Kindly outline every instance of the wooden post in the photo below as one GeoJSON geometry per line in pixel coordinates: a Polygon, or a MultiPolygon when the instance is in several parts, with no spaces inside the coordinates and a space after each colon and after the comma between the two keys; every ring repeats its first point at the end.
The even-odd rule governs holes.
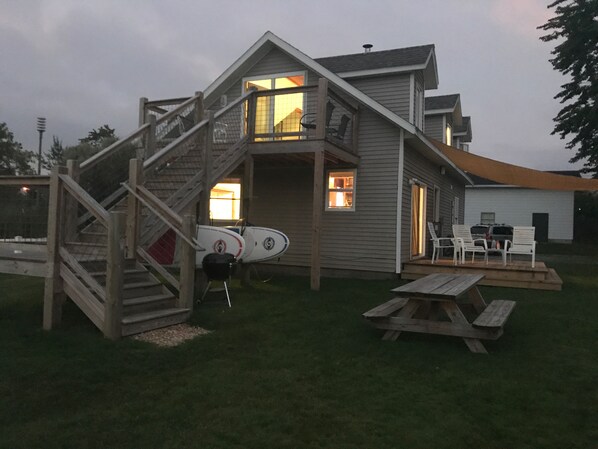
{"type": "Polygon", "coordinates": [[[62,306],[65,298],[62,281],[60,274],[60,261],[59,250],[63,240],[61,233],[62,215],[62,210],[64,203],[64,198],[62,186],[59,175],[68,173],[66,167],[55,167],[52,171],[50,183],[48,215],[47,250],[46,275],[44,289],[43,326],[43,330],[50,330],[60,324],[62,316],[62,306]]]}
{"type": "Polygon", "coordinates": [[[197,98],[195,105],[194,118],[194,124],[198,124],[199,123],[203,120],[204,116],[204,99],[202,91],[198,91],[194,93],[197,98]]]}
{"type": "MultiPolygon", "coordinates": [[[[177,307],[184,308],[193,309],[194,285],[196,250],[188,243],[181,239],[180,280],[179,297],[177,303],[177,307]]],[[[195,237],[196,227],[195,220],[192,215],[183,215],[182,232],[187,238],[191,239],[195,237]]]]}
{"type": "Polygon", "coordinates": [[[321,229],[322,214],[324,197],[324,152],[322,148],[314,152],[313,204],[312,227],[311,269],[311,289],[316,291],[320,289],[320,278],[321,270],[320,251],[321,229]]]}
{"type": "Polygon", "coordinates": [[[243,185],[243,218],[246,223],[249,219],[250,211],[251,201],[253,197],[253,189],[254,167],[254,159],[252,155],[248,154],[245,158],[244,168],[243,185]]]}
{"type": "Polygon", "coordinates": [[[204,148],[203,179],[203,189],[200,196],[200,224],[205,225],[209,225],[210,221],[210,211],[209,206],[212,183],[212,154],[213,142],[214,120],[214,111],[208,111],[208,126],[206,134],[204,148]]]}
{"type": "Polygon", "coordinates": [[[121,247],[121,239],[124,233],[125,217],[125,212],[110,212],[108,231],[107,255],[106,293],[104,327],[104,336],[114,340],[120,338],[122,334],[121,330],[121,326],[123,303],[123,278],[124,264],[123,251],[121,247]]]}
{"type": "Polygon", "coordinates": [[[316,109],[316,133],[315,135],[316,139],[324,139],[326,136],[326,107],[328,95],[328,80],[324,78],[320,78],[318,83],[318,87],[316,109]]]}
{"type": "Polygon", "coordinates": [[[146,123],[147,115],[146,105],[149,100],[145,97],[141,97],[139,101],[139,127],[146,123]]]}
{"type": "MultiPolygon", "coordinates": [[[[139,235],[141,227],[141,222],[142,218],[141,211],[141,205],[138,199],[130,191],[127,200],[126,233],[126,259],[132,259],[136,258],[137,247],[139,242],[139,235]]],[[[138,159],[131,159],[129,162],[129,186],[134,192],[138,192],[136,187],[143,184],[143,162],[138,159]]]]}
{"type": "Polygon", "coordinates": [[[145,159],[150,158],[156,151],[156,116],[152,114],[148,116],[148,121],[150,125],[147,136],[145,140],[145,159]]]}
{"type": "Polygon", "coordinates": [[[254,141],[256,121],[256,106],[257,102],[256,95],[257,90],[254,88],[252,88],[254,91],[252,95],[248,98],[247,103],[247,121],[246,125],[247,127],[246,132],[249,143],[254,141]]]}
{"type": "MultiPolygon", "coordinates": [[[[64,241],[72,241],[75,237],[77,233],[78,203],[73,197],[67,197],[65,200],[65,232],[64,241]]],[[[80,175],[79,162],[76,160],[67,160],[67,173],[75,182],[79,183],[80,175]]]]}

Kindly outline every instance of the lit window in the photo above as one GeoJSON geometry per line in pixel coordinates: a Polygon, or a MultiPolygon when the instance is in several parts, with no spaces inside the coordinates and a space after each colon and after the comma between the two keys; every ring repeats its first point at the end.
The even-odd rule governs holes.
{"type": "Polygon", "coordinates": [[[447,125],[446,128],[446,145],[452,146],[452,129],[450,125],[447,125]]]}
{"type": "Polygon", "coordinates": [[[212,189],[210,195],[210,214],[212,219],[219,220],[238,220],[240,216],[241,183],[235,180],[228,182],[218,183],[212,189]]]}
{"type": "Polygon", "coordinates": [[[356,208],[354,207],[355,177],[356,170],[345,170],[341,171],[332,171],[328,173],[326,210],[347,210],[352,211],[356,208]]]}
{"type": "Polygon", "coordinates": [[[480,224],[494,224],[495,222],[495,212],[481,212],[480,224]]]}

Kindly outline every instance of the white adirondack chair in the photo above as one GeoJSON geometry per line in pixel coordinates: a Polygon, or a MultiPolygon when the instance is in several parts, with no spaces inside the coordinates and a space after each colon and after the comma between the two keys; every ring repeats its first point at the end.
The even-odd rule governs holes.
{"type": "Polygon", "coordinates": [[[486,264],[488,263],[488,251],[486,239],[476,239],[474,240],[471,234],[470,227],[465,225],[454,224],[452,227],[455,240],[455,246],[461,257],[461,263],[465,263],[465,257],[467,252],[472,252],[472,262],[474,262],[475,255],[476,253],[483,254],[486,264]],[[482,242],[482,246],[474,244],[477,242],[482,242]]]}
{"type": "Polygon", "coordinates": [[[527,255],[531,255],[532,259],[531,267],[535,269],[535,253],[536,249],[535,232],[535,227],[531,226],[513,226],[513,234],[512,241],[508,240],[505,241],[505,247],[504,252],[505,262],[508,255],[510,260],[512,259],[512,254],[527,255]]]}
{"type": "MultiPolygon", "coordinates": [[[[434,227],[434,225],[432,222],[428,222],[428,227],[433,245],[433,251],[431,263],[434,264],[435,259],[437,262],[440,255],[442,249],[447,248],[454,248],[453,239],[449,238],[437,237],[434,227]]],[[[456,256],[457,252],[454,249],[453,256],[453,262],[456,263],[456,256]]]]}

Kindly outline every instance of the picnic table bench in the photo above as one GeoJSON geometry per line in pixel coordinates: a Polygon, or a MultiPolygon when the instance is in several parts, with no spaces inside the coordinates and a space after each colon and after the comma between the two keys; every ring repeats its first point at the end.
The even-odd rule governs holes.
{"type": "Polygon", "coordinates": [[[477,283],[483,279],[484,274],[468,274],[462,275],[454,274],[434,273],[402,286],[391,290],[395,294],[394,298],[364,313],[363,316],[376,327],[385,330],[383,340],[396,340],[403,331],[461,337],[472,352],[479,353],[488,353],[480,340],[496,340],[502,335],[504,326],[515,305],[515,301],[505,300],[495,300],[487,305],[477,287],[477,283]],[[467,319],[463,309],[465,304],[471,304],[475,315],[472,320],[467,319]],[[463,302],[463,296],[467,301],[463,302]]]}

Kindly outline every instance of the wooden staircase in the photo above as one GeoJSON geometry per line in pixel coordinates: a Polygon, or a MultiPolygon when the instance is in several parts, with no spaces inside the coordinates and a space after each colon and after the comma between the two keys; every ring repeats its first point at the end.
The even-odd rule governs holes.
{"type": "MultiPolygon", "coordinates": [[[[214,126],[214,116],[210,113],[210,119],[200,123],[162,149],[144,162],[131,160],[128,185],[117,195],[108,193],[106,197],[117,198],[107,210],[97,202],[76,182],[79,168],[71,163],[68,170],[60,167],[52,173],[48,242],[48,262],[53,268],[47,277],[44,304],[44,328],[51,329],[60,321],[60,302],[57,296],[61,288],[108,338],[117,338],[185,322],[192,312],[195,253],[192,241],[195,237],[195,225],[191,217],[185,218],[181,216],[189,207],[200,200],[205,211],[211,187],[241,164],[247,153],[246,139],[242,138],[230,145],[213,143],[210,128],[214,126]],[[183,238],[181,245],[180,275],[178,279],[149,256],[147,248],[163,236],[170,228],[183,238]],[[197,136],[202,126],[209,128],[202,142],[197,136]],[[81,224],[81,207],[86,208],[85,223],[81,224]],[[60,229],[67,222],[67,230],[60,229]]],[[[145,135],[145,141],[150,145],[156,125],[138,129],[133,135],[145,135]]]]}

